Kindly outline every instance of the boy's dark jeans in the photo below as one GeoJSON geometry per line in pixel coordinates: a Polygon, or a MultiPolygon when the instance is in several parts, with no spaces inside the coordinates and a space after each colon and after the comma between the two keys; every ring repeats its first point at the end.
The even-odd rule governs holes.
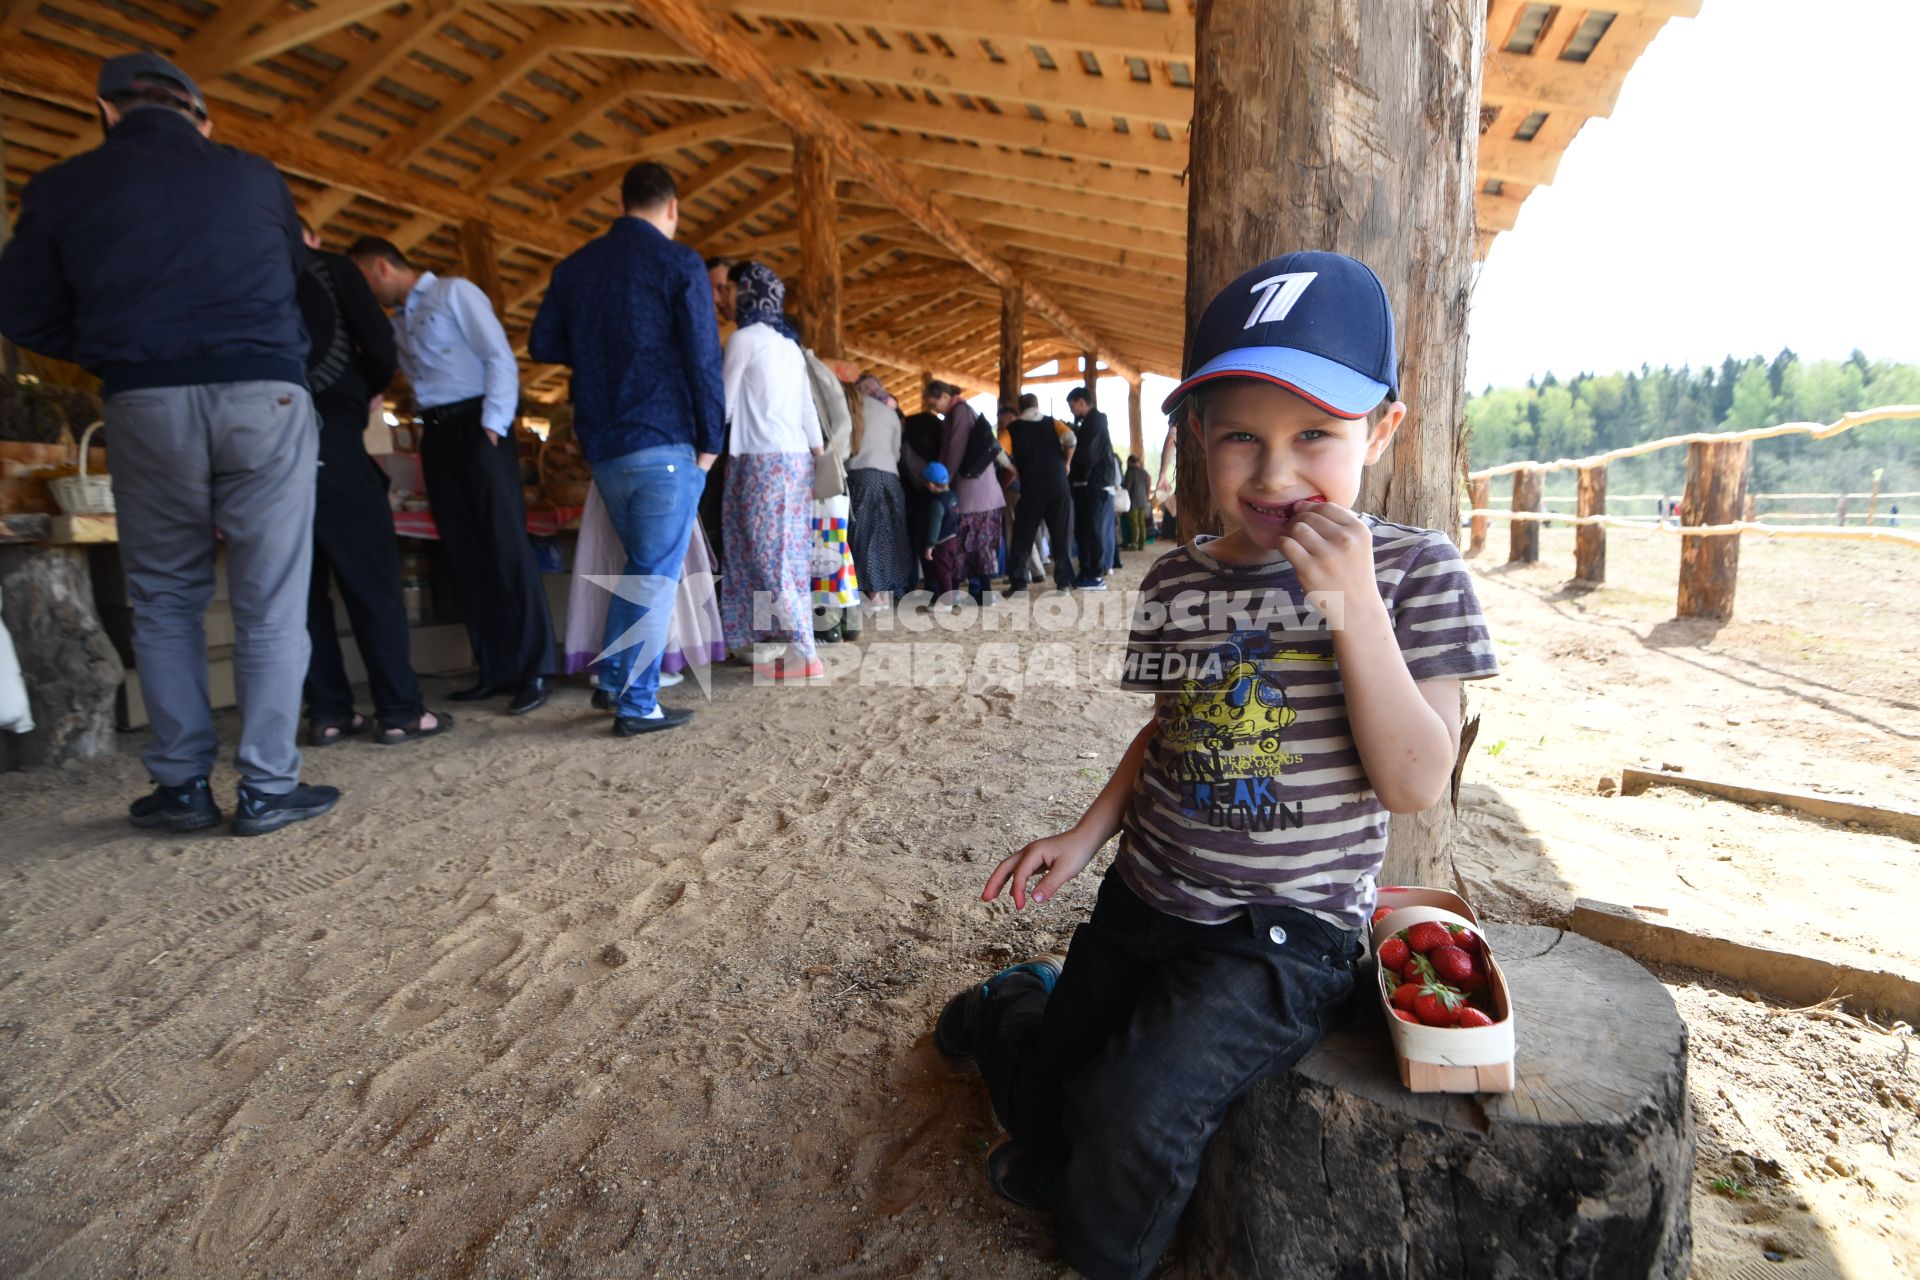
{"type": "Polygon", "coordinates": [[[1050,999],[1031,974],[1012,974],[983,1001],[972,1042],[997,1115],[1017,1143],[1042,1159],[1055,1182],[1056,1243],[1067,1261],[1092,1280],[1144,1277],[1164,1253],[1193,1191],[1204,1151],[1230,1104],[1257,1081],[1289,1069],[1320,1040],[1327,1014],[1352,992],[1358,937],[1290,907],[1256,907],[1225,925],[1199,925],[1152,909],[1110,871],[1102,884],[1093,917],[1075,932],[1066,965],[1050,999]]]}

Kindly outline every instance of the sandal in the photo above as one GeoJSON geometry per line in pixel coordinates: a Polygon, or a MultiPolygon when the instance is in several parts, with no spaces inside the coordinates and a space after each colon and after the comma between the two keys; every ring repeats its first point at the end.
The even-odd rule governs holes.
{"type": "Polygon", "coordinates": [[[454,727],[454,718],[447,714],[429,711],[424,712],[410,724],[383,725],[372,741],[380,745],[396,745],[439,735],[454,727]],[[429,727],[422,727],[427,715],[432,715],[437,723],[429,727]]]}
{"type": "Polygon", "coordinates": [[[774,663],[755,663],[752,667],[754,675],[760,679],[788,683],[808,683],[823,679],[826,673],[824,663],[816,657],[801,663],[783,657],[774,663]]]}
{"type": "Polygon", "coordinates": [[[357,713],[351,713],[347,720],[310,720],[304,744],[311,747],[323,747],[333,745],[347,738],[359,736],[368,732],[371,726],[367,718],[357,713]]]}

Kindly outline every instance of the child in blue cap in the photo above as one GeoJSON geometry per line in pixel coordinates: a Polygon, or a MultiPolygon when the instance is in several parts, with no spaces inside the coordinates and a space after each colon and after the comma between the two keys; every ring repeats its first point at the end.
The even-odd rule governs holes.
{"type": "Polygon", "coordinates": [[[923,473],[929,495],[920,542],[921,558],[930,564],[929,576],[937,599],[964,585],[962,545],[959,540],[960,520],[957,497],[951,490],[951,474],[944,464],[936,461],[926,465],[923,473]]]}
{"type": "Polygon", "coordinates": [[[1330,1013],[1349,996],[1384,852],[1389,812],[1416,813],[1445,798],[1459,747],[1461,682],[1496,673],[1489,639],[1463,560],[1447,535],[1354,512],[1365,466],[1380,459],[1408,410],[1398,399],[1393,316],[1384,287],[1368,267],[1339,253],[1301,252],[1270,260],[1232,282],[1209,304],[1192,344],[1188,374],[1163,407],[1183,416],[1183,446],[1202,451],[1215,506],[1229,532],[1173,549],[1148,569],[1134,616],[1123,686],[1156,694],[1153,713],[1088,811],[1070,830],[1034,841],[996,866],[981,896],[990,902],[1009,887],[1016,909],[1047,903],[1118,834],[1118,852],[1066,957],[1040,956],[955,995],[934,1028],[941,1052],[975,1059],[1010,1140],[988,1156],[988,1181],[1010,1200],[1051,1211],[1064,1259],[1091,1280],[1132,1280],[1153,1270],[1190,1198],[1205,1149],[1231,1103],[1257,1081],[1288,1070],[1320,1039],[1330,1013]]]}

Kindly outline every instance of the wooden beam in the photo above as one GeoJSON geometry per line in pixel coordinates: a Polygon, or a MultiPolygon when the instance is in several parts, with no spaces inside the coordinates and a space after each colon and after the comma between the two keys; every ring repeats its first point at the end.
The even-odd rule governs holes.
{"type": "Polygon", "coordinates": [[[751,17],[803,17],[810,22],[953,35],[972,41],[989,40],[1011,56],[1021,41],[1093,52],[1103,60],[1128,56],[1191,61],[1194,48],[1193,22],[1183,13],[1157,13],[1038,0],[933,0],[915,3],[904,0],[735,0],[729,7],[736,13],[751,17]]]}
{"type": "Polygon", "coordinates": [[[1162,141],[1143,131],[1123,134],[1110,128],[1074,126],[1070,123],[1034,120],[1024,113],[997,115],[988,112],[897,101],[891,98],[842,96],[833,105],[847,120],[879,130],[895,130],[1002,145],[1014,150],[1106,162],[1122,167],[1178,176],[1187,169],[1188,148],[1184,141],[1162,141]]]}
{"type": "Polygon", "coordinates": [[[1564,147],[1555,146],[1538,138],[1531,142],[1489,135],[1480,139],[1477,170],[1481,182],[1491,178],[1532,186],[1551,184],[1564,154],[1564,147]]]}
{"type": "Polygon", "coordinates": [[[233,65],[232,58],[255,25],[269,21],[283,6],[286,0],[233,0],[217,10],[185,43],[174,58],[176,64],[198,81],[212,80],[222,75],[233,65]]]}
{"type": "Polygon", "coordinates": [[[433,33],[453,9],[453,0],[429,0],[411,9],[402,23],[385,33],[373,49],[351,60],[310,106],[296,106],[288,122],[291,126],[311,126],[325,121],[339,111],[351,107],[353,102],[394,71],[408,58],[419,43],[433,33]]]}
{"type": "Polygon", "coordinates": [[[848,335],[845,346],[846,355],[855,359],[875,361],[918,377],[924,375],[961,386],[963,390],[979,393],[994,391],[988,380],[966,372],[949,368],[911,352],[899,350],[857,335],[848,335]]]}
{"type": "MultiPolygon", "coordinates": [[[[271,19],[260,31],[219,53],[210,47],[203,56],[220,59],[218,65],[196,71],[186,67],[192,75],[219,74],[265,60],[302,44],[307,43],[393,7],[396,0],[320,0],[312,9],[271,19]]],[[[191,52],[200,42],[198,37],[187,46],[191,52]]]]}
{"type": "Polygon", "coordinates": [[[1489,195],[1484,190],[1476,192],[1475,199],[1476,226],[1482,230],[1501,231],[1512,229],[1527,195],[1531,192],[1531,187],[1522,187],[1518,193],[1504,190],[1500,195],[1489,195]]]}
{"type": "Polygon", "coordinates": [[[572,148],[549,160],[528,164],[507,180],[512,181],[536,181],[577,173],[597,173],[612,168],[624,168],[646,160],[656,160],[674,150],[723,139],[739,143],[777,129],[759,111],[746,111],[688,121],[646,134],[627,146],[595,149],[572,148]]]}
{"type": "Polygon", "coordinates": [[[843,290],[843,301],[850,304],[882,300],[901,299],[924,294],[946,294],[963,290],[984,291],[991,288],[978,273],[965,266],[953,266],[878,276],[846,286],[843,290]]]}
{"type": "Polygon", "coordinates": [[[879,155],[850,123],[826,105],[796,73],[774,66],[750,44],[737,36],[699,0],[635,0],[635,7],[656,29],[664,31],[797,131],[815,137],[831,148],[840,166],[878,191],[902,214],[999,285],[1026,289],[1028,305],[1085,346],[1104,348],[1094,331],[1048,296],[1026,284],[1018,272],[918,188],[901,168],[879,155]]]}
{"type": "MultiPolygon", "coordinates": [[[[747,256],[801,243],[801,223],[797,217],[794,222],[777,229],[739,241],[721,245],[720,251],[732,256],[747,256]]],[[[839,241],[868,232],[890,229],[902,222],[902,215],[895,210],[840,221],[833,229],[839,241]]],[[[805,205],[799,205],[803,218],[805,205]]]]}
{"type": "Polygon", "coordinates": [[[485,191],[505,183],[522,169],[561,143],[584,123],[611,110],[631,95],[635,77],[628,72],[610,78],[540,124],[529,122],[527,131],[517,143],[503,150],[487,168],[468,184],[474,190],[485,191]]]}
{"type": "MultiPolygon", "coordinates": [[[[1090,75],[1077,68],[1048,70],[1027,56],[995,62],[983,56],[948,56],[913,53],[904,47],[884,49],[821,25],[818,39],[786,38],[771,34],[742,38],[772,64],[815,77],[915,89],[945,98],[960,96],[1022,106],[1029,103],[1061,112],[1073,111],[1108,123],[1117,116],[1143,128],[1157,122],[1182,135],[1192,114],[1192,92],[1168,82],[1139,82],[1124,74],[1090,75]]],[[[653,61],[687,57],[657,32],[631,27],[582,27],[573,46],[585,52],[653,61]]],[[[810,9],[795,14],[818,23],[810,9]]],[[[1003,28],[997,39],[1005,42],[1007,31],[1019,28],[1003,28]]]]}
{"type": "Polygon", "coordinates": [[[839,214],[830,149],[814,138],[799,133],[794,136],[794,184],[800,234],[801,270],[805,283],[800,305],[805,340],[825,360],[837,359],[842,353],[841,278],[839,214]]]}
{"type": "MultiPolygon", "coordinates": [[[[419,175],[396,170],[278,124],[233,112],[219,114],[215,128],[222,141],[262,155],[287,171],[398,207],[456,222],[472,217],[491,222],[500,238],[552,257],[563,257],[579,244],[580,235],[544,220],[506,212],[479,197],[422,180],[419,175]]],[[[15,91],[92,111],[98,60],[19,35],[0,35],[0,79],[15,91]]]]}
{"type": "MultiPolygon", "coordinates": [[[[989,175],[992,181],[1086,193],[1132,204],[1156,205],[1185,216],[1188,190],[1176,174],[1166,171],[1152,172],[1054,156],[1037,156],[993,146],[970,146],[962,143],[878,135],[876,148],[891,159],[942,171],[989,175]]],[[[1034,194],[1036,200],[1046,198],[1044,194],[1034,194]]]]}
{"type": "Polygon", "coordinates": [[[418,158],[462,126],[482,107],[500,94],[514,88],[523,77],[552,54],[556,44],[550,31],[541,31],[505,50],[496,62],[442,99],[438,107],[411,129],[394,135],[380,152],[381,158],[403,166],[418,158]]]}
{"type": "Polygon", "coordinates": [[[704,245],[716,239],[743,233],[745,223],[781,202],[791,200],[794,192],[793,183],[785,178],[776,178],[769,181],[758,191],[739,200],[716,216],[716,220],[723,223],[717,227],[703,226],[693,242],[704,245]]]}
{"type": "Polygon", "coordinates": [[[1531,107],[1567,111],[1585,117],[1610,115],[1624,79],[1620,71],[1602,64],[1571,62],[1538,54],[1522,55],[1491,49],[1486,60],[1482,99],[1487,102],[1524,104],[1531,107]]]}

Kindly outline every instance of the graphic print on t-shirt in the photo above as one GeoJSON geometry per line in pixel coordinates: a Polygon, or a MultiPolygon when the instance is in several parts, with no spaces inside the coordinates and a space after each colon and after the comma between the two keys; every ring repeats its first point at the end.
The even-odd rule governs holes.
{"type": "Polygon", "coordinates": [[[1289,808],[1281,802],[1279,778],[1287,767],[1302,763],[1303,755],[1286,749],[1287,731],[1298,719],[1286,696],[1281,667],[1290,663],[1333,664],[1332,654],[1299,649],[1277,648],[1257,633],[1211,652],[1196,664],[1197,676],[1184,680],[1173,697],[1173,712],[1162,733],[1174,756],[1169,766],[1185,816],[1209,826],[1240,831],[1267,831],[1305,824],[1299,800],[1289,808]]]}

